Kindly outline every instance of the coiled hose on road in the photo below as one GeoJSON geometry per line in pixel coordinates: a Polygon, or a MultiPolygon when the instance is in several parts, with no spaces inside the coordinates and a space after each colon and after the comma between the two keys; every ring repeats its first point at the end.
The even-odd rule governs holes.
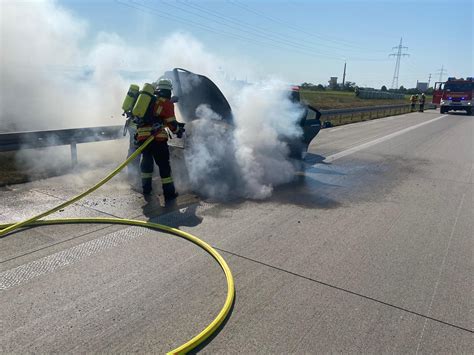
{"type": "Polygon", "coordinates": [[[216,317],[204,330],[182,345],[175,349],[170,351],[169,354],[184,354],[192,350],[214,333],[226,318],[232,306],[235,290],[233,277],[230,269],[225,261],[219,253],[207,243],[189,233],[167,226],[160,224],[138,220],[118,218],[68,218],[45,220],[40,219],[68,206],[93,192],[106,183],[116,175],[130,162],[138,156],[141,152],[155,137],[151,136],[129,157],[108,175],[96,184],[84,192],[61,204],[45,212],[39,214],[26,220],[16,223],[4,224],[0,224],[0,237],[1,237],[20,228],[45,225],[84,223],[120,224],[144,227],[157,230],[161,230],[178,236],[188,240],[199,246],[211,255],[218,263],[222,269],[225,275],[227,283],[227,293],[224,305],[216,317]]]}

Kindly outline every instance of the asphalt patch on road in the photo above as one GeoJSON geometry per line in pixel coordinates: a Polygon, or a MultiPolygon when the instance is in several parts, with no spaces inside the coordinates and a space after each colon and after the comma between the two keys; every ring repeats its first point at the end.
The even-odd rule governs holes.
{"type": "Polygon", "coordinates": [[[359,203],[369,201],[381,201],[410,176],[415,175],[432,162],[426,159],[409,158],[393,155],[370,154],[366,153],[364,154],[359,154],[355,160],[354,156],[351,160],[342,160],[328,164],[306,165],[304,173],[307,179],[311,179],[317,182],[314,185],[321,195],[338,202],[337,206],[346,204],[359,203]]]}
{"type": "Polygon", "coordinates": [[[331,197],[331,191],[341,188],[342,186],[325,182],[304,174],[297,174],[293,182],[276,187],[273,192],[272,196],[268,199],[261,202],[262,203],[266,203],[270,202],[289,205],[293,205],[306,208],[327,209],[332,209],[340,207],[342,203],[331,197]]]}

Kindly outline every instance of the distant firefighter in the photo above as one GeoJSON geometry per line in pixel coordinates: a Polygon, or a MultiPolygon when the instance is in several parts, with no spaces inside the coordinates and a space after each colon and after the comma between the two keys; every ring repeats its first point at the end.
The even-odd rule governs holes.
{"type": "Polygon", "coordinates": [[[419,112],[424,112],[425,98],[425,97],[424,93],[422,93],[419,99],[419,112]]]}
{"type": "Polygon", "coordinates": [[[411,105],[411,111],[413,112],[415,111],[415,107],[416,103],[418,100],[417,96],[415,95],[411,95],[410,99],[411,105]]]}

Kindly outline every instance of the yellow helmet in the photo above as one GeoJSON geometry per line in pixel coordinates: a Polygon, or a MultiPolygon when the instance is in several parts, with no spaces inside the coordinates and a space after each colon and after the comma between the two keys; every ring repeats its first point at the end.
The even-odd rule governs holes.
{"type": "Polygon", "coordinates": [[[163,78],[164,79],[161,79],[157,82],[153,83],[153,85],[155,88],[155,90],[161,90],[165,89],[168,90],[172,90],[172,84],[171,80],[163,78]]]}

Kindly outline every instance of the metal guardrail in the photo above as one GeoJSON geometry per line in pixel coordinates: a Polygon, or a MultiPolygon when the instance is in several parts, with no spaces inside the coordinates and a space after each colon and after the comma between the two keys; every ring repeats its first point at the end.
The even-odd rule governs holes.
{"type": "MultiPolygon", "coordinates": [[[[390,105],[366,107],[342,109],[324,110],[320,110],[322,115],[321,118],[322,121],[329,121],[340,124],[349,122],[353,122],[354,118],[358,121],[357,115],[361,115],[368,114],[367,119],[371,119],[376,118],[394,115],[411,112],[411,104],[398,104],[396,105],[390,105]]],[[[425,104],[425,109],[434,109],[435,105],[429,103],[425,104]]],[[[416,105],[416,110],[418,110],[419,105],[416,105]]]]}
{"type": "MultiPolygon", "coordinates": [[[[0,152],[15,151],[23,149],[31,149],[65,145],[71,145],[71,159],[74,166],[77,162],[77,144],[82,143],[121,139],[123,136],[123,126],[119,126],[110,126],[79,128],[52,130],[6,133],[0,133],[0,152]]],[[[326,110],[321,110],[321,121],[342,119],[350,116],[350,122],[355,115],[360,114],[369,113],[369,119],[379,117],[379,114],[386,115],[401,114],[399,113],[410,112],[410,104],[379,106],[357,108],[326,110]]],[[[436,107],[431,104],[425,104],[426,109],[436,107]]]]}
{"type": "Polygon", "coordinates": [[[320,110],[321,114],[324,116],[332,116],[342,114],[355,113],[375,111],[395,109],[406,108],[411,106],[408,104],[396,104],[398,105],[394,105],[374,106],[368,107],[352,108],[342,109],[320,110]]]}
{"type": "Polygon", "coordinates": [[[75,128],[69,129],[51,130],[24,132],[4,133],[0,133],[0,152],[14,151],[24,149],[29,149],[49,147],[54,146],[71,145],[71,159],[74,166],[77,162],[77,144],[81,143],[102,141],[118,139],[122,137],[123,126],[103,126],[101,127],[75,128]]]}
{"type": "Polygon", "coordinates": [[[388,91],[368,90],[364,89],[360,89],[357,95],[357,92],[356,95],[357,97],[364,99],[404,99],[406,94],[394,93],[388,91]]]}

